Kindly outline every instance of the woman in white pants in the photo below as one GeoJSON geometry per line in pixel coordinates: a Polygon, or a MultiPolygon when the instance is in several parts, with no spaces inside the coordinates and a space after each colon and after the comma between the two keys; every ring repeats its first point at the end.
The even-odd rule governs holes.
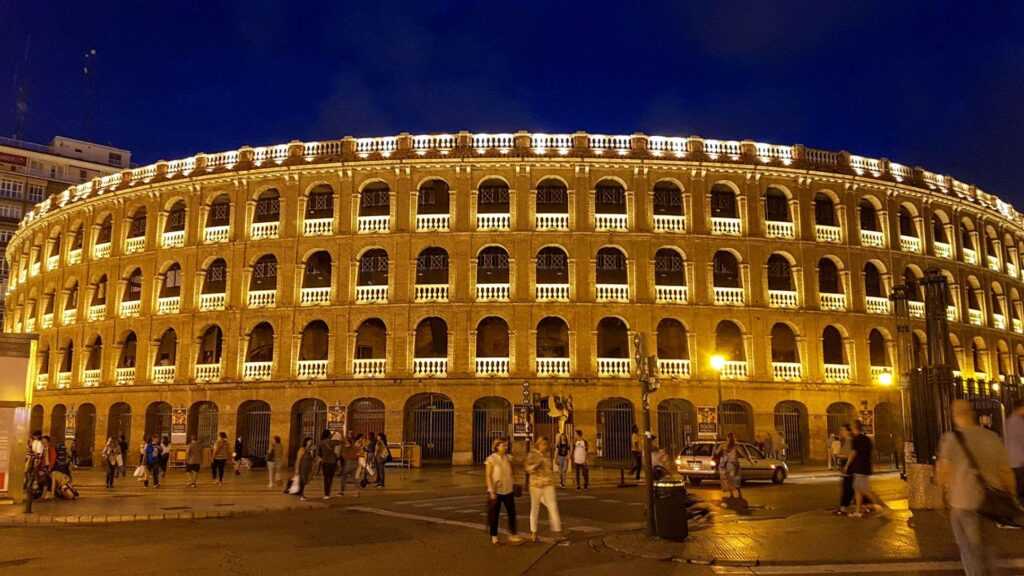
{"type": "Polygon", "coordinates": [[[531,539],[537,542],[538,522],[541,504],[547,509],[551,531],[561,535],[561,522],[556,497],[554,473],[552,463],[552,457],[548,452],[548,442],[546,438],[540,436],[536,441],[526,461],[526,470],[530,475],[529,486],[531,506],[530,517],[531,539]]]}

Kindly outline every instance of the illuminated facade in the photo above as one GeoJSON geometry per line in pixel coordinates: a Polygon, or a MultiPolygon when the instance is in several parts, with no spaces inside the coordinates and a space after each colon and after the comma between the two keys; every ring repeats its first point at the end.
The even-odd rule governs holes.
{"type": "Polygon", "coordinates": [[[575,426],[597,438],[608,461],[628,457],[628,430],[640,405],[630,332],[644,333],[657,353],[661,386],[652,403],[656,433],[674,448],[696,433],[695,407],[715,407],[721,375],[723,426],[747,438],[777,429],[789,442],[791,460],[825,460],[828,433],[863,410],[872,410],[882,451],[898,442],[898,399],[878,378],[898,364],[890,289],[908,284],[916,357],[924,342],[922,293],[917,283],[925,270],[938,267],[950,282],[951,344],[963,375],[992,380],[1018,375],[1024,367],[1020,254],[1024,247],[1021,215],[995,197],[952,178],[882,160],[796,146],[655,136],[521,133],[358,138],[254,148],[158,163],[73,186],[28,214],[6,253],[11,271],[5,331],[39,333],[41,354],[33,425],[60,437],[74,413],[80,451],[97,450],[109,434],[169,433],[171,410],[187,409],[188,433],[206,439],[218,430],[241,435],[251,456],[260,457],[268,436],[279,435],[290,445],[321,427],[331,407],[345,406],[349,427],[419,444],[427,458],[468,464],[484,455],[491,436],[508,431],[511,404],[521,402],[524,382],[539,396],[573,396],[575,426]],[[707,360],[715,352],[727,358],[720,376],[707,360]]]}

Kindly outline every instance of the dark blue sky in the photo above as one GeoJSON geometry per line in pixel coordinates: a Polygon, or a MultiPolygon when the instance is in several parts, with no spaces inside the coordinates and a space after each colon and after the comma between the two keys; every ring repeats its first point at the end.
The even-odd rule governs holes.
{"type": "Polygon", "coordinates": [[[14,132],[14,73],[18,67],[31,93],[25,136],[41,142],[56,134],[87,138],[131,149],[139,162],[291,140],[434,131],[575,131],[685,135],[803,144],[889,158],[959,177],[1024,207],[1024,156],[1020,153],[1024,120],[1024,3],[916,2],[794,2],[778,9],[773,2],[663,2],[484,2],[463,4],[376,2],[202,2],[189,9],[186,2],[52,2],[44,0],[0,0],[0,134],[14,132]],[[84,129],[82,54],[92,47],[98,50],[96,123],[92,130],[84,129]],[[20,64],[31,36],[28,66],[20,64]]]}

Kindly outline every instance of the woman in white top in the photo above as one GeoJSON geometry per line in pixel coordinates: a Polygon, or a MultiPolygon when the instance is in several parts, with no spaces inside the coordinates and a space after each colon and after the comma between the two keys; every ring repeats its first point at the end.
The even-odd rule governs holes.
{"type": "Polygon", "coordinates": [[[508,454],[508,443],[506,439],[499,438],[495,440],[492,446],[493,452],[485,461],[485,476],[488,495],[488,519],[492,544],[498,544],[498,528],[500,508],[504,503],[508,520],[508,526],[510,534],[509,542],[518,542],[522,539],[516,535],[516,517],[513,474],[511,460],[508,454]]]}

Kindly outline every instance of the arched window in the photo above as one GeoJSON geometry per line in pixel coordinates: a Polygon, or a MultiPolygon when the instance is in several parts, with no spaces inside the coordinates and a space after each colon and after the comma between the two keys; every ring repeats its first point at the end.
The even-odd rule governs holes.
{"type": "Polygon", "coordinates": [[[629,358],[629,345],[628,328],[624,321],[615,317],[606,317],[601,319],[598,325],[597,338],[598,358],[629,358]]]}
{"type": "Polygon", "coordinates": [[[334,196],[333,189],[328,184],[319,184],[310,191],[306,203],[305,218],[310,220],[315,219],[324,219],[333,218],[334,210],[334,196]]]}
{"type": "Polygon", "coordinates": [[[655,286],[686,286],[686,276],[683,258],[678,251],[668,248],[660,248],[655,255],[655,286]]]}
{"type": "Polygon", "coordinates": [[[330,254],[326,251],[316,251],[307,258],[304,268],[304,273],[302,283],[302,288],[326,288],[332,286],[332,260],[330,254]]]}
{"type": "Polygon", "coordinates": [[[557,317],[545,317],[537,324],[536,349],[536,358],[569,358],[569,330],[565,321],[557,317]]]}
{"type": "Polygon", "coordinates": [[[713,258],[713,284],[716,287],[733,288],[742,288],[739,264],[735,256],[729,251],[721,250],[716,252],[713,258]]]}
{"type": "Polygon", "coordinates": [[[491,246],[481,250],[477,257],[477,284],[509,284],[509,257],[507,251],[503,248],[499,246],[491,246]]]}
{"type": "Polygon", "coordinates": [[[815,224],[823,226],[837,226],[837,222],[835,206],[833,201],[829,195],[818,191],[814,198],[815,218],[815,224]]]}
{"type": "Polygon", "coordinates": [[[898,214],[900,233],[903,236],[917,238],[918,234],[916,226],[915,227],[913,216],[906,206],[900,206],[898,214]]]}
{"type": "Polygon", "coordinates": [[[948,244],[948,242],[945,224],[939,215],[933,214],[931,219],[932,221],[932,233],[934,242],[948,244]]]}
{"type": "Polygon", "coordinates": [[[366,251],[360,256],[358,273],[357,274],[357,286],[388,286],[389,260],[388,253],[383,249],[375,248],[366,251]]]}
{"type": "Polygon", "coordinates": [[[175,297],[180,296],[182,283],[182,273],[181,266],[175,261],[165,272],[159,295],[160,298],[175,297]]]}
{"type": "Polygon", "coordinates": [[[728,361],[746,361],[743,335],[738,325],[729,320],[723,320],[716,325],[715,338],[715,352],[721,355],[728,361]]]}
{"type": "Polygon", "coordinates": [[[74,341],[69,340],[64,349],[64,353],[59,372],[66,373],[72,372],[74,365],[74,341]]]}
{"type": "Polygon", "coordinates": [[[211,325],[205,329],[200,339],[197,364],[207,365],[212,364],[219,364],[221,360],[223,338],[223,334],[219,326],[215,325],[211,325]]]}
{"type": "Polygon", "coordinates": [[[973,228],[968,225],[966,221],[961,221],[960,228],[961,244],[964,250],[974,250],[976,249],[973,238],[973,228]]]}
{"type": "Polygon", "coordinates": [[[657,327],[657,355],[659,359],[665,359],[669,360],[689,358],[688,347],[688,339],[686,329],[681,322],[672,318],[664,318],[659,323],[657,327]]]}
{"type": "Polygon", "coordinates": [[[796,337],[791,329],[787,324],[781,323],[776,323],[771,330],[771,355],[773,363],[799,363],[799,355],[797,346],[796,337]]]}
{"type": "Polygon", "coordinates": [[[975,337],[971,344],[971,354],[973,370],[977,374],[987,375],[988,373],[987,351],[984,340],[975,337]]]}
{"type": "Polygon", "coordinates": [[[421,285],[447,285],[449,280],[449,261],[447,251],[439,247],[429,247],[420,252],[417,258],[416,267],[416,284],[421,285]]]}
{"type": "Polygon", "coordinates": [[[226,293],[227,281],[227,266],[225,261],[220,258],[216,258],[207,268],[203,280],[201,294],[222,294],[226,293]]]}
{"type": "Polygon", "coordinates": [[[864,265],[864,279],[866,295],[870,297],[885,297],[881,274],[876,266],[873,263],[869,262],[864,265]]]}
{"type": "Polygon", "coordinates": [[[176,366],[176,360],[177,336],[174,328],[168,328],[161,336],[158,344],[156,356],[156,366],[160,367],[169,366],[176,366]]]}
{"type": "Polygon", "coordinates": [[[246,363],[255,362],[261,363],[272,362],[274,358],[274,328],[267,322],[261,322],[252,329],[249,334],[248,346],[246,354],[246,363]]]}
{"type": "Polygon", "coordinates": [[[510,199],[509,186],[502,180],[493,178],[484,181],[479,185],[477,201],[477,212],[481,214],[510,214],[510,199]]]}
{"type": "Polygon", "coordinates": [[[84,241],[83,225],[79,225],[74,229],[71,245],[71,250],[77,250],[82,249],[84,241]]]}
{"type": "Polygon", "coordinates": [[[414,358],[447,358],[448,352],[448,331],[446,322],[442,318],[430,317],[424,319],[417,325],[415,335],[414,358]]]}
{"type": "Polygon", "coordinates": [[[569,210],[568,207],[568,192],[565,185],[559,180],[552,178],[547,178],[538,183],[536,195],[536,212],[540,214],[567,214],[569,210]]]}
{"type": "Polygon", "coordinates": [[[211,202],[207,216],[206,228],[225,227],[230,225],[230,215],[231,209],[230,196],[223,194],[218,196],[211,202]]]}
{"type": "Polygon", "coordinates": [[[143,276],[140,268],[136,268],[128,277],[123,296],[122,301],[136,301],[141,300],[143,284],[143,276]]]}
{"type": "Polygon", "coordinates": [[[357,329],[355,348],[355,358],[364,360],[373,359],[384,359],[387,355],[387,331],[385,323],[377,318],[370,318],[362,322],[357,329]]]}
{"type": "Polygon", "coordinates": [[[78,300],[79,286],[77,281],[74,281],[68,291],[65,303],[64,310],[77,310],[78,306],[78,300]]]}
{"type": "Polygon", "coordinates": [[[653,206],[655,216],[684,216],[684,210],[682,193],[678,186],[671,182],[667,181],[659,181],[654,185],[653,192],[653,206]]]}
{"type": "Polygon", "coordinates": [[[768,187],[765,193],[764,199],[765,205],[765,220],[771,222],[792,222],[789,205],[789,201],[784,191],[775,187],[768,187]]]}
{"type": "Polygon", "coordinates": [[[768,288],[772,291],[783,291],[790,292],[795,291],[792,272],[790,262],[785,256],[778,254],[773,254],[768,259],[767,266],[768,288]]]}
{"type": "Polygon", "coordinates": [[[118,368],[131,368],[136,366],[137,350],[138,339],[136,335],[133,331],[129,331],[125,336],[121,348],[120,355],[118,361],[118,368]]]}
{"type": "Polygon", "coordinates": [[[139,207],[134,212],[130,220],[127,237],[130,238],[144,237],[146,233],[146,225],[147,217],[145,207],[139,207]]]}
{"type": "Polygon", "coordinates": [[[186,222],[186,203],[182,200],[177,200],[172,206],[168,212],[165,221],[164,232],[173,232],[185,230],[186,222]]]}
{"type": "Polygon", "coordinates": [[[736,195],[732,188],[724,184],[714,184],[711,190],[711,214],[713,218],[739,218],[736,195]]]}
{"type": "Polygon", "coordinates": [[[103,219],[97,231],[96,244],[105,244],[111,242],[112,234],[112,217],[108,214],[103,219]]]}
{"type": "Polygon", "coordinates": [[[259,258],[253,267],[249,290],[256,291],[277,290],[277,261],[275,256],[270,253],[259,258]]]}
{"type": "Polygon", "coordinates": [[[614,284],[623,285],[628,284],[628,278],[627,259],[624,253],[619,249],[612,247],[604,247],[597,252],[596,259],[596,284],[614,284]]]}
{"type": "Polygon", "coordinates": [[[280,218],[280,195],[277,189],[271,188],[260,193],[255,206],[253,221],[257,223],[278,222],[280,218]]]}
{"type": "Polygon", "coordinates": [[[509,358],[509,327],[503,318],[493,316],[482,319],[477,326],[476,341],[476,357],[481,358],[509,358]]]}
{"type": "Polygon", "coordinates": [[[545,284],[553,284],[564,285],[569,283],[568,277],[569,271],[569,266],[568,257],[565,251],[559,247],[550,246],[542,249],[538,252],[536,260],[536,282],[538,285],[545,284]]]}
{"type": "Polygon", "coordinates": [[[102,338],[97,335],[89,349],[86,363],[85,370],[99,370],[101,366],[103,346],[102,338]]]}
{"type": "Polygon", "coordinates": [[[62,250],[62,236],[60,232],[57,232],[51,239],[51,244],[50,248],[49,257],[57,257],[59,260],[62,250]]]}
{"type": "Polygon", "coordinates": [[[300,340],[299,357],[299,361],[324,361],[328,360],[329,350],[329,330],[327,324],[321,320],[315,320],[310,322],[303,328],[300,340]]]}
{"type": "Polygon", "coordinates": [[[822,348],[824,365],[846,365],[846,351],[842,335],[838,329],[831,325],[824,328],[822,335],[822,348]]]}
{"type": "Polygon", "coordinates": [[[876,209],[870,200],[863,198],[858,202],[860,230],[877,231],[881,231],[880,228],[876,209]]]}
{"type": "Polygon", "coordinates": [[[425,182],[420,186],[417,199],[417,214],[449,214],[449,208],[450,196],[448,183],[439,179],[433,179],[425,182]]]}
{"type": "Polygon", "coordinates": [[[598,182],[595,188],[595,214],[627,214],[625,190],[617,181],[606,179],[598,182]]]}
{"type": "Polygon", "coordinates": [[[878,329],[872,329],[869,334],[868,345],[869,343],[869,360],[870,366],[874,366],[885,367],[890,366],[888,355],[886,339],[878,329]]]}
{"type": "Polygon", "coordinates": [[[390,214],[390,188],[385,182],[375,182],[365,186],[360,193],[359,212],[359,217],[382,216],[386,216],[390,214]]]}

